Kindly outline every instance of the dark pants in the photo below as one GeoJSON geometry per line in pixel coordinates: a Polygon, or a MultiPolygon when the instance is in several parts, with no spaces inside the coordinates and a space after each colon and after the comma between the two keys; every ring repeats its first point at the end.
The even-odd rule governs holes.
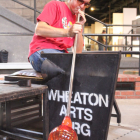
{"type": "Polygon", "coordinates": [[[98,47],[99,47],[99,51],[103,51],[104,50],[104,46],[99,44],[98,47]]]}

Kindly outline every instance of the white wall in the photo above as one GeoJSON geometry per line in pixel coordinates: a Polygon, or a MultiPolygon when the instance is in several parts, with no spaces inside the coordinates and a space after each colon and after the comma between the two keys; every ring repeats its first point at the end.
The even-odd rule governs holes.
{"type": "MultiPolygon", "coordinates": [[[[90,34],[91,32],[91,26],[84,26],[84,33],[86,34],[90,34]]],[[[84,50],[86,50],[85,46],[89,44],[90,44],[90,40],[86,37],[84,37],[84,50]]]]}
{"type": "MultiPolygon", "coordinates": [[[[122,26],[123,22],[123,13],[113,13],[113,24],[121,24],[122,26]]],[[[113,34],[122,34],[123,32],[123,27],[121,26],[113,26],[113,34]]],[[[122,38],[117,36],[114,36],[113,39],[113,45],[117,45],[120,44],[122,38]]],[[[120,49],[116,47],[114,47],[113,46],[112,50],[116,51],[120,49]]]]}
{"type": "MultiPolygon", "coordinates": [[[[101,34],[103,29],[104,25],[98,22],[95,22],[95,34],[101,34]]],[[[100,49],[98,48],[98,44],[96,42],[96,45],[94,45],[95,50],[96,50],[100,49]]],[[[97,40],[98,36],[95,36],[95,40],[97,40]]]]}
{"type": "MultiPolygon", "coordinates": [[[[123,24],[128,24],[132,25],[132,20],[135,20],[137,15],[137,9],[135,8],[123,8],[123,24]]],[[[130,26],[124,26],[123,31],[124,34],[128,34],[128,32],[133,28],[130,26]]],[[[127,37],[128,44],[131,44],[131,37],[127,37]]]]}
{"type": "MultiPolygon", "coordinates": [[[[135,20],[137,15],[137,9],[135,8],[123,8],[123,24],[128,24],[132,25],[132,20],[135,20]]],[[[126,26],[128,27],[124,27],[123,30],[124,34],[126,34],[133,28],[130,26],[126,26]]]]}
{"type": "MultiPolygon", "coordinates": [[[[96,49],[96,42],[95,42],[91,40],[90,42],[91,46],[91,51],[97,50],[96,49]]],[[[94,34],[95,32],[95,24],[91,24],[91,33],[94,34]]],[[[91,36],[91,38],[95,39],[95,36],[91,36]]]]}
{"type": "MultiPolygon", "coordinates": [[[[132,20],[136,20],[137,13],[137,9],[135,8],[123,8],[123,12],[124,16],[123,20],[124,24],[128,24],[132,25],[132,20]]],[[[128,27],[124,27],[123,32],[124,30],[124,34],[128,34],[128,32],[133,28],[130,26],[128,27]]],[[[131,37],[127,37],[127,43],[130,44],[131,44],[131,37]]],[[[137,41],[133,41],[133,45],[139,45],[139,42],[137,41]]],[[[137,47],[135,47],[131,50],[135,51],[139,51],[139,48],[137,47]]],[[[133,55],[133,57],[138,57],[138,55],[133,55]]],[[[125,43],[125,38],[124,41],[125,43]]]]}
{"type": "MultiPolygon", "coordinates": [[[[101,34],[103,29],[103,24],[99,23],[100,22],[95,22],[95,34],[101,34]]],[[[96,35],[95,40],[97,40],[97,36],[96,35]]]]}

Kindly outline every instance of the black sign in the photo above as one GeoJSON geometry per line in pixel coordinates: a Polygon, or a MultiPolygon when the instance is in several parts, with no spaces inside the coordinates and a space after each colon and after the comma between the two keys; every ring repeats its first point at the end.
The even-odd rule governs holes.
{"type": "MultiPolygon", "coordinates": [[[[107,140],[107,137],[109,126],[111,114],[115,91],[116,82],[117,82],[118,71],[120,60],[120,53],[116,52],[108,53],[110,52],[103,53],[95,52],[97,53],[90,52],[92,53],[88,53],[76,54],[75,76],[74,74],[73,92],[71,106],[71,117],[73,125],[73,129],[75,130],[78,135],[78,140],[107,140]]],[[[43,54],[42,56],[47,58],[65,71],[65,74],[62,74],[50,80],[47,84],[49,88],[49,92],[48,96],[49,100],[49,125],[50,131],[61,124],[64,117],[66,113],[69,88],[70,75],[72,56],[72,54],[43,54]]]]}

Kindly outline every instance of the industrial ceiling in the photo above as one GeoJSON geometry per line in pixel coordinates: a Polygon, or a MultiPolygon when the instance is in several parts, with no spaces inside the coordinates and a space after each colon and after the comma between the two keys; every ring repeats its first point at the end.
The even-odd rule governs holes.
{"type": "MultiPolygon", "coordinates": [[[[89,8],[85,10],[86,13],[103,22],[108,23],[112,23],[112,13],[121,13],[123,12],[123,8],[137,8],[139,13],[140,9],[140,0],[91,0],[91,7],[95,8],[94,9],[92,12],[90,8],[89,8]]],[[[90,25],[90,24],[95,22],[92,20],[88,17],[87,18],[87,24],[90,25]]]]}

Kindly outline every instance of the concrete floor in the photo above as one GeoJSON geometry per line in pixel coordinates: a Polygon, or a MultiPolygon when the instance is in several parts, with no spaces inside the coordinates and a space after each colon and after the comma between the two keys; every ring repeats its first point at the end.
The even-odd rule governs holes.
{"type": "MultiPolygon", "coordinates": [[[[121,123],[119,124],[117,123],[116,118],[111,117],[110,125],[109,129],[108,138],[107,140],[140,140],[140,99],[118,99],[115,101],[117,101],[119,108],[121,112],[121,123]]],[[[114,108],[113,111],[111,112],[114,112],[114,108]]]]}

